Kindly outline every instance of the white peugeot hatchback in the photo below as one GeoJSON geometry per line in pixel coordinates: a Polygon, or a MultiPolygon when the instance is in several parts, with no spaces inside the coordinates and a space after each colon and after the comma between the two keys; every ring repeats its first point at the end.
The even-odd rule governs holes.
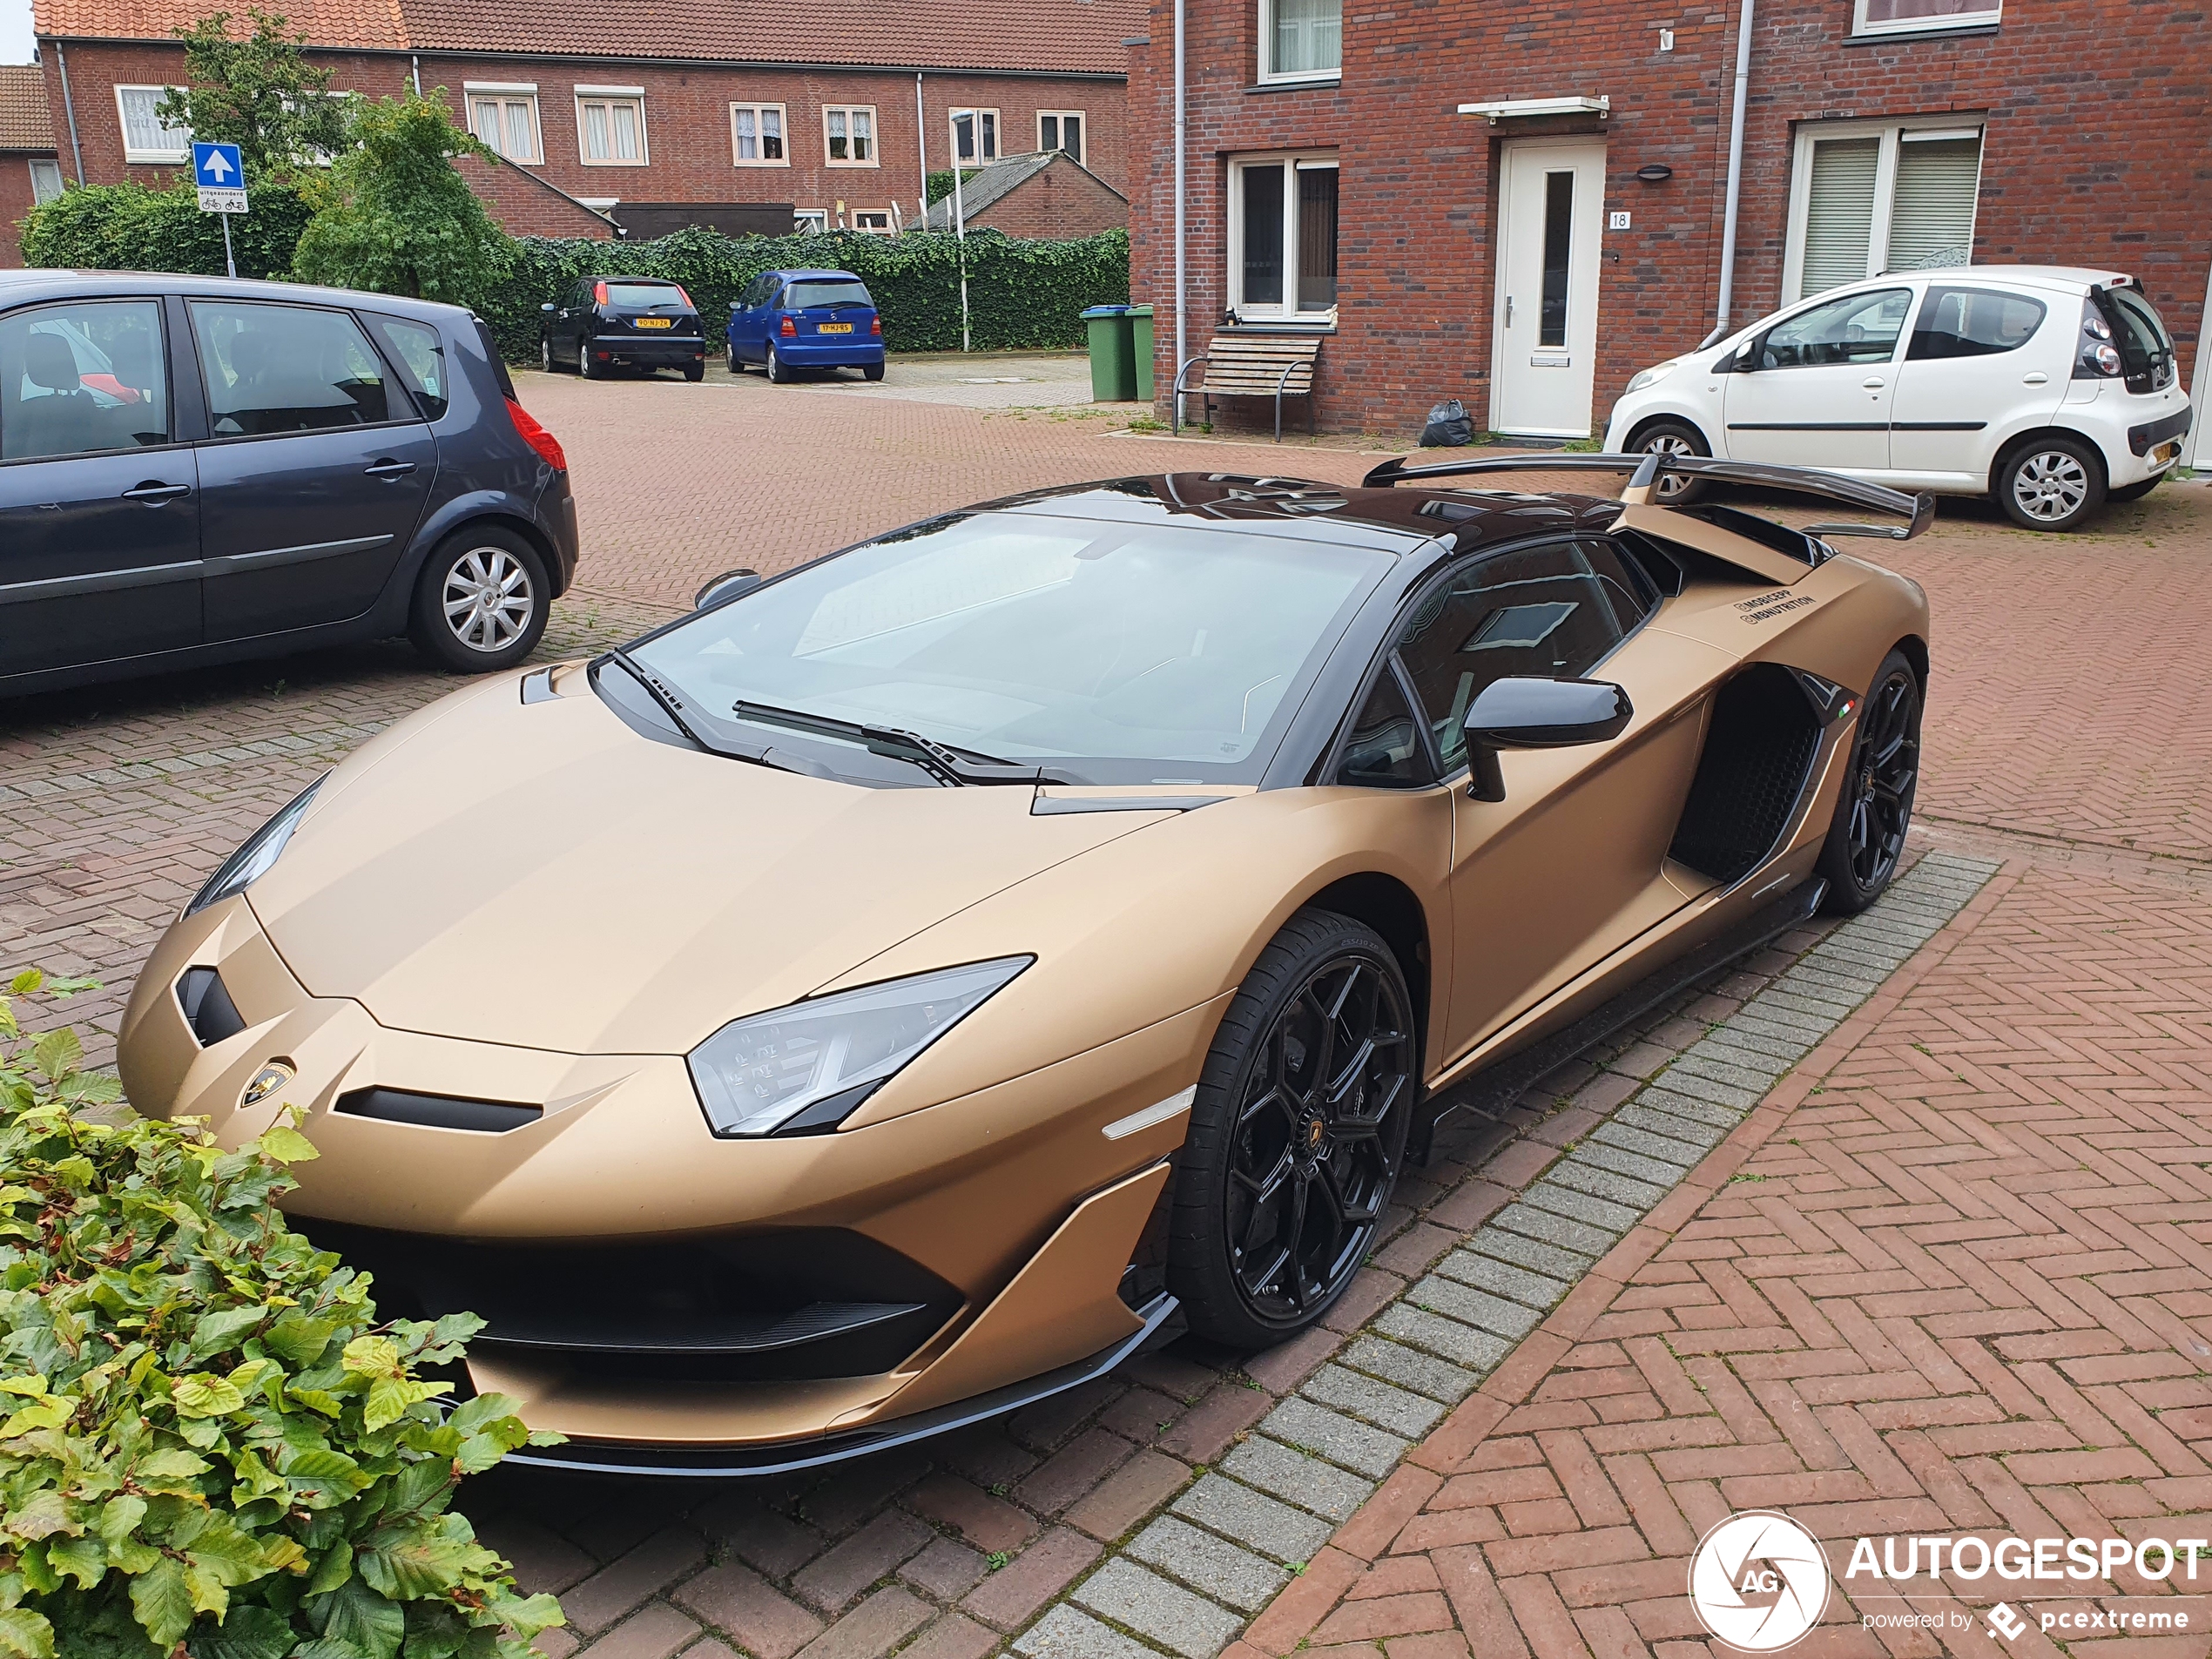
{"type": "MultiPolygon", "coordinates": [[[[2191,417],[2168,329],[2131,276],[2067,267],[1971,266],[1893,273],[1821,293],[1717,342],[1637,373],[1610,415],[1604,447],[1610,452],[1662,451],[1818,467],[1910,491],[1992,496],[2016,522],[2035,529],[2074,529],[2107,502],[2146,494],[2176,462],[2191,417]]],[[[1682,501],[1699,485],[1676,475],[1669,500],[1682,501]]]]}

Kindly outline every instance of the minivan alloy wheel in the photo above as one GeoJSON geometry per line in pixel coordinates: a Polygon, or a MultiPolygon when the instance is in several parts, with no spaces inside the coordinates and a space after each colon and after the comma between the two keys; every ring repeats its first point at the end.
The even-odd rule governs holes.
{"type": "Polygon", "coordinates": [[[2057,523],[2079,512],[2091,489],[2087,469],[2078,457],[2065,449],[2051,448],[2029,454],[2014,469],[2012,482],[2013,497],[2024,515],[2040,522],[2057,523]]]}
{"type": "Polygon", "coordinates": [[[457,640],[471,650],[488,653],[503,650],[519,637],[530,621],[535,598],[529,572],[510,551],[496,545],[471,550],[451,565],[443,585],[440,604],[447,625],[457,640]]]}

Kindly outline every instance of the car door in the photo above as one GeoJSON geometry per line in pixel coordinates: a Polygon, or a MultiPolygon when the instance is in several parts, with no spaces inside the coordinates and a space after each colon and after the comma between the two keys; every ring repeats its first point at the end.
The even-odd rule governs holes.
{"type": "Polygon", "coordinates": [[[764,275],[756,278],[745,291],[731,324],[731,337],[736,354],[743,360],[751,361],[758,356],[759,327],[759,307],[770,285],[770,279],[764,275]]]}
{"type": "Polygon", "coordinates": [[[1911,332],[1892,412],[1892,470],[1909,475],[1907,482],[1986,488],[1993,455],[1992,436],[2046,421],[2058,409],[2070,384],[2073,314],[2055,314],[2044,298],[1978,284],[1931,283],[1925,293],[1911,332]]]}
{"type": "Polygon", "coordinates": [[[192,647],[201,641],[199,495],[193,449],[179,442],[163,304],[150,296],[29,306],[0,315],[0,677],[192,647]]]}
{"type": "Polygon", "coordinates": [[[1446,776],[1455,777],[1451,886],[1453,938],[1452,981],[1446,1007],[1446,1053],[1455,1059],[1561,985],[1680,908],[1705,884],[1671,880],[1665,853],[1696,764],[1698,700],[1728,660],[1722,651],[1642,626],[1658,600],[1648,580],[1603,538],[1574,537],[1472,557],[1446,571],[1414,602],[1395,645],[1446,776]],[[1623,686],[1636,712],[1627,731],[1608,742],[1500,754],[1503,800],[1473,798],[1461,721],[1476,695],[1493,680],[1510,676],[1605,678],[1623,686]]]}
{"type": "Polygon", "coordinates": [[[1723,395],[1725,453],[1734,458],[1845,471],[1882,471],[1891,466],[1890,421],[1897,379],[1894,361],[1914,293],[1909,286],[1849,293],[1786,317],[1746,344],[1726,378],[1723,395]]]}
{"type": "Polygon", "coordinates": [[[580,365],[577,310],[580,301],[588,303],[586,286],[573,282],[558,300],[555,315],[549,327],[549,335],[556,361],[572,361],[580,365]]]}
{"type": "Polygon", "coordinates": [[[199,452],[206,638],[211,642],[245,638],[349,619],[367,610],[384,588],[419,521],[436,469],[436,448],[428,428],[351,314],[330,307],[192,299],[187,304],[212,434],[199,452]]]}

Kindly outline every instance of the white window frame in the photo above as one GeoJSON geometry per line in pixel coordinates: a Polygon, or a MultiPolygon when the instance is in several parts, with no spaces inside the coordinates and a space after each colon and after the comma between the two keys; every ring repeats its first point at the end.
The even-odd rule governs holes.
{"type": "Polygon", "coordinates": [[[191,142],[188,131],[184,131],[182,143],[173,150],[152,151],[132,148],[130,139],[130,125],[125,110],[124,95],[130,92],[149,92],[154,94],[157,106],[163,97],[183,89],[160,84],[117,84],[114,91],[119,128],[125,146],[124,158],[126,163],[181,163],[189,160],[191,142]]]}
{"type": "Polygon", "coordinates": [[[1228,266],[1224,274],[1228,308],[1241,320],[1334,324],[1339,314],[1336,305],[1323,310],[1302,311],[1297,308],[1297,174],[1301,171],[1326,169],[1339,173],[1339,245],[1341,237],[1341,172],[1337,151],[1246,152],[1231,156],[1228,163],[1228,266]],[[1286,171],[1284,239],[1285,300],[1279,305],[1247,306],[1242,298],[1244,170],[1254,165],[1283,165],[1286,171]]]}
{"type": "Polygon", "coordinates": [[[1268,84],[1332,84],[1340,80],[1342,70],[1342,7],[1339,0],[1339,55],[1338,66],[1325,70],[1278,72],[1272,67],[1272,49],[1274,39],[1273,0],[1257,0],[1257,20],[1258,81],[1268,84]]]}
{"type": "MultiPolygon", "coordinates": [[[[641,86],[577,85],[574,87],[578,155],[581,164],[589,166],[619,167],[643,167],[650,165],[650,143],[644,89],[641,86]],[[620,103],[634,104],[637,112],[639,156],[632,160],[616,158],[593,158],[588,153],[585,125],[585,110],[588,104],[610,105],[620,103]]],[[[613,128],[610,111],[609,119],[610,142],[613,128]]]]}
{"type": "Polygon", "coordinates": [[[823,106],[821,131],[824,143],[825,166],[835,169],[873,169],[880,166],[881,133],[876,105],[838,104],[823,106]],[[868,120],[870,154],[865,158],[834,158],[830,152],[829,118],[834,114],[842,114],[846,119],[848,148],[853,142],[851,132],[852,119],[854,115],[865,115],[868,120]]]}
{"type": "Polygon", "coordinates": [[[855,208],[851,211],[851,228],[864,233],[890,237],[897,233],[890,209],[877,210],[855,208]],[[880,220],[880,224],[863,224],[863,218],[880,220]]]}
{"type": "Polygon", "coordinates": [[[794,208],[794,233],[822,233],[828,230],[829,210],[821,208],[794,208]]]}
{"type": "MultiPolygon", "coordinates": [[[[1782,289],[1787,305],[1795,306],[1804,297],[1800,294],[1814,147],[1820,141],[1873,138],[1880,138],[1865,277],[1897,274],[1886,271],[1889,234],[1899,152],[1903,142],[1975,138],[1981,143],[1980,159],[1986,161],[1987,138],[1986,115],[1975,111],[1869,120],[1815,121],[1800,124],[1795,137],[1782,289]]],[[[1966,235],[1971,247],[1975,226],[1970,223],[1966,235]]]]}
{"type": "Polygon", "coordinates": [[[1876,37],[1994,26],[2002,21],[2002,0],[1984,0],[1983,7],[1973,11],[1899,20],[1869,21],[1867,0],[1854,0],[1852,37],[1876,37]]]}
{"type": "Polygon", "coordinates": [[[995,107],[963,106],[948,111],[948,153],[954,165],[971,171],[1003,158],[1005,129],[1001,110],[995,107]],[[959,119],[965,116],[972,120],[976,153],[964,161],[959,155],[959,119]],[[989,118],[989,145],[987,152],[984,138],[984,119],[989,118]]]}
{"type": "Polygon", "coordinates": [[[65,187],[65,181],[57,158],[34,157],[28,161],[34,205],[40,205],[59,199],[65,187]],[[42,187],[42,169],[51,175],[51,189],[42,187]]]}
{"type": "Polygon", "coordinates": [[[505,159],[526,165],[543,165],[545,158],[543,123],[536,83],[504,83],[463,81],[463,99],[469,131],[489,145],[505,159]],[[527,104],[533,152],[526,155],[509,154],[507,132],[508,105],[518,103],[527,104]],[[487,138],[477,124],[477,101],[480,98],[496,102],[499,107],[500,132],[492,138],[487,138]]]}
{"type": "Polygon", "coordinates": [[[1052,146],[1080,165],[1084,165],[1089,127],[1087,113],[1081,110],[1041,110],[1037,112],[1037,148],[1041,152],[1049,147],[1045,144],[1043,125],[1048,118],[1062,121],[1061,136],[1064,142],[1066,119],[1074,118],[1080,124],[1081,143],[1076,150],[1069,151],[1064,145],[1052,146]]]}
{"type": "Polygon", "coordinates": [[[787,168],[792,165],[792,136],[788,109],[785,103],[734,100],[728,105],[732,165],[742,168],[787,168]],[[739,111],[751,111],[754,116],[756,145],[760,142],[762,118],[765,112],[773,111],[779,117],[779,138],[784,154],[779,158],[746,158],[738,155],[737,122],[739,111]]]}

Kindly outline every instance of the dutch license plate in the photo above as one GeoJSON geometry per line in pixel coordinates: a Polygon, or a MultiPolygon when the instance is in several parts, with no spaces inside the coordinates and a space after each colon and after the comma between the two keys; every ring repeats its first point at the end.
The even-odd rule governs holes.
{"type": "Polygon", "coordinates": [[[2180,446],[2178,441],[2161,444],[2152,450],[2148,458],[2154,466],[2162,466],[2171,462],[2178,456],[2180,446]]]}
{"type": "Polygon", "coordinates": [[[818,325],[818,334],[849,334],[853,332],[853,325],[848,322],[831,322],[818,325]]]}
{"type": "Polygon", "coordinates": [[[672,327],[672,320],[665,318],[639,318],[635,320],[635,327],[643,329],[667,329],[672,327]]]}

